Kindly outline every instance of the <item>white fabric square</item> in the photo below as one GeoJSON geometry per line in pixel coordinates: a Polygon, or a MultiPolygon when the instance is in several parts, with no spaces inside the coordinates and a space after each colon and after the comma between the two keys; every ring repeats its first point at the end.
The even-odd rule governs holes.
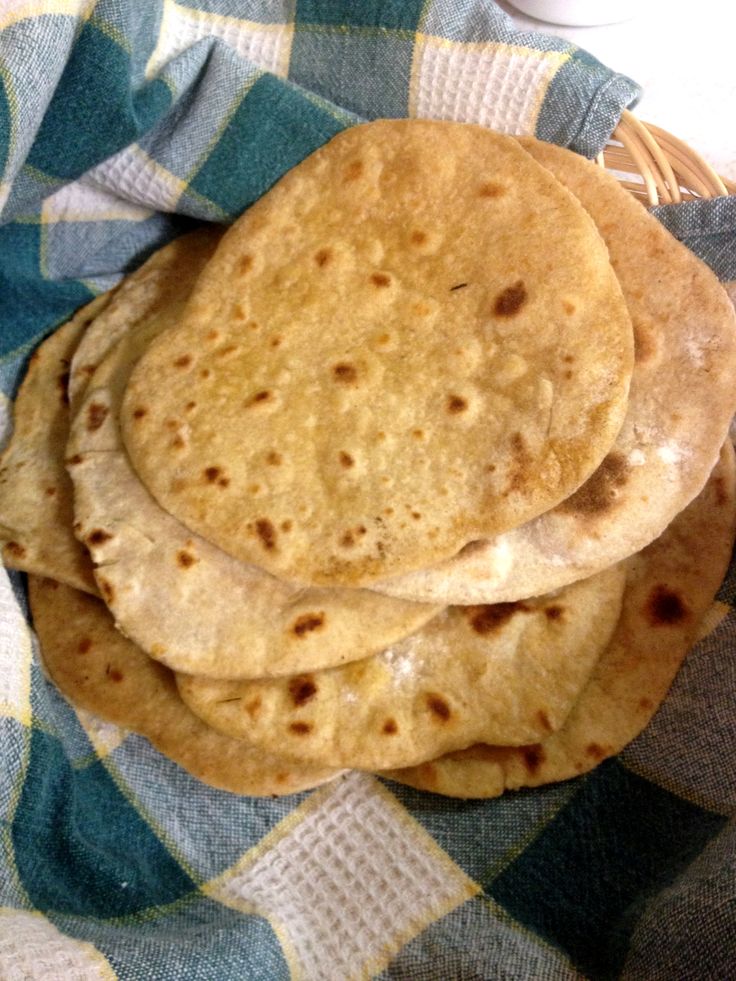
{"type": "Polygon", "coordinates": [[[406,942],[426,927],[477,893],[478,888],[380,782],[367,774],[352,773],[316,793],[235,866],[204,889],[211,897],[240,910],[259,913],[271,920],[295,975],[306,979],[343,981],[379,972],[406,942]]]}
{"type": "Polygon", "coordinates": [[[15,596],[6,569],[0,569],[0,715],[13,718],[25,725],[29,725],[31,719],[30,696],[30,670],[32,653],[31,642],[31,633],[15,596]]]}
{"type": "Polygon", "coordinates": [[[85,180],[112,190],[129,201],[137,204],[142,217],[148,217],[151,213],[151,209],[156,211],[173,212],[181,195],[186,188],[186,182],[176,176],[152,158],[138,144],[132,144],[89,171],[86,176],[85,180]]]}
{"type": "Polygon", "coordinates": [[[77,940],[66,935],[40,913],[23,911],[5,907],[0,909],[0,968],[1,976],[9,981],[46,981],[50,979],[63,979],[67,981],[115,981],[116,974],[103,954],[89,942],[77,940]]]}
{"type": "Polygon", "coordinates": [[[419,35],[415,48],[410,97],[410,116],[480,123],[498,131],[517,135],[534,133],[536,121],[550,80],[569,55],[555,52],[534,52],[499,43],[460,44],[433,37],[419,35]]]}
{"type": "Polygon", "coordinates": [[[64,186],[53,194],[46,198],[42,206],[42,219],[44,223],[57,222],[82,222],[115,220],[132,221],[143,221],[151,215],[151,210],[121,199],[105,190],[90,183],[87,176],[64,186]]]}
{"type": "Polygon", "coordinates": [[[239,54],[264,70],[283,76],[287,75],[293,37],[293,24],[262,24],[237,18],[184,7],[171,0],[164,0],[158,43],[148,62],[145,73],[149,79],[156,76],[164,65],[200,39],[212,36],[220,39],[239,54]]]}

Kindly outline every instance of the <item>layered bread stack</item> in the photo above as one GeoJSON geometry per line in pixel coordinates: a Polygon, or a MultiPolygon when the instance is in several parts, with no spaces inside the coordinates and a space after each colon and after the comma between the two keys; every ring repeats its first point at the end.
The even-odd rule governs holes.
{"type": "Polygon", "coordinates": [[[97,299],[37,349],[16,402],[15,432],[1,462],[0,523],[6,564],[29,572],[32,613],[48,673],[73,703],[140,733],[199,778],[246,795],[287,793],[319,784],[350,767],[377,772],[420,788],[468,798],[575,776],[618,751],[642,729],[664,697],[726,573],[736,526],[736,478],[728,430],[735,406],[736,323],[730,302],[711,272],[675,241],[612,177],[566,150],[464,124],[394,119],[346,130],[290,172],[226,233],[204,228],[163,249],[113,292],[97,299]]]}

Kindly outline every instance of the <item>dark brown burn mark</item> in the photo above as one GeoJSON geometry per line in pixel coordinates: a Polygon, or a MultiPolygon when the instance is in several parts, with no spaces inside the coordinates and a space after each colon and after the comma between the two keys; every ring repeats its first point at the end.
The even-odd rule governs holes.
{"type": "Polygon", "coordinates": [[[352,456],[348,453],[344,451],[340,451],[338,456],[341,464],[344,468],[352,468],[354,465],[354,460],[352,456]]]}
{"type": "Polygon", "coordinates": [[[559,621],[563,616],[564,612],[564,608],[559,605],[555,604],[544,608],[545,617],[550,621],[559,621]]]}
{"type": "Polygon", "coordinates": [[[51,497],[55,496],[57,492],[57,488],[53,486],[46,487],[44,492],[47,497],[51,497]]]}
{"type": "Polygon", "coordinates": [[[88,406],[87,417],[87,427],[88,431],[94,431],[100,428],[104,422],[109,412],[108,408],[104,405],[97,402],[93,402],[88,406]]]}
{"type": "Polygon", "coordinates": [[[248,406],[264,403],[270,401],[274,394],[269,390],[261,390],[253,395],[245,405],[248,406]]]}
{"type": "Polygon", "coordinates": [[[87,537],[86,541],[89,546],[101,545],[113,538],[112,534],[102,529],[94,529],[87,537]]]}
{"type": "Polygon", "coordinates": [[[236,303],[233,308],[233,317],[238,320],[247,320],[247,313],[244,307],[240,304],[236,303]]]}
{"type": "Polygon", "coordinates": [[[108,604],[112,604],[115,599],[115,592],[111,583],[100,575],[97,579],[103,597],[108,604]]]}
{"type": "Polygon", "coordinates": [[[170,447],[176,449],[183,449],[186,445],[184,440],[181,435],[177,434],[170,442],[170,447]]]}
{"type": "Polygon", "coordinates": [[[679,624],[689,616],[689,611],[682,597],[677,593],[663,584],[658,584],[650,592],[645,609],[646,616],[651,626],[671,626],[679,624]]]}
{"type": "Polygon", "coordinates": [[[204,478],[210,483],[215,483],[222,476],[222,472],[220,468],[216,466],[209,466],[203,472],[204,478]]]}
{"type": "Polygon", "coordinates": [[[450,287],[450,291],[456,291],[467,287],[469,283],[465,282],[463,282],[450,287]]]}
{"type": "Polygon", "coordinates": [[[452,414],[458,414],[466,410],[467,406],[467,402],[466,399],[455,394],[451,394],[447,396],[446,405],[447,411],[452,414]]]}
{"type": "Polygon", "coordinates": [[[184,407],[185,411],[189,412],[196,408],[196,402],[193,400],[191,400],[186,403],[184,407]]]}
{"type": "Polygon", "coordinates": [[[646,711],[649,711],[654,708],[654,704],[652,700],[646,697],[642,697],[639,701],[639,708],[646,711]]]}
{"type": "Polygon", "coordinates": [[[424,438],[425,434],[422,429],[412,429],[412,435],[415,439],[420,440],[424,438]]]}
{"type": "Polygon", "coordinates": [[[396,722],[393,718],[389,718],[384,721],[381,732],[387,735],[395,735],[398,731],[398,726],[396,722]]]}
{"type": "Polygon", "coordinates": [[[280,335],[274,337],[270,342],[270,346],[273,348],[278,348],[282,343],[283,339],[280,335]]]}
{"type": "Polygon", "coordinates": [[[262,701],[260,696],[256,696],[246,703],[244,707],[249,716],[253,719],[257,716],[262,706],[262,701]]]}
{"type": "Polygon", "coordinates": [[[351,181],[360,177],[364,171],[364,166],[363,162],[359,160],[354,160],[345,168],[344,177],[345,181],[351,181]]]}
{"type": "Polygon", "coordinates": [[[317,694],[318,688],[313,678],[307,674],[290,679],[288,687],[289,693],[293,702],[296,707],[300,707],[308,703],[317,694]]]}
{"type": "Polygon", "coordinates": [[[563,512],[590,515],[600,514],[613,506],[618,496],[618,490],[626,484],[630,467],[624,455],[613,452],[607,456],[589,479],[573,494],[558,506],[563,512]]]}
{"type": "Polygon", "coordinates": [[[357,370],[353,364],[346,362],[340,362],[333,366],[332,372],[335,380],[345,383],[353,383],[357,378],[357,370]]]}
{"type": "Polygon", "coordinates": [[[527,302],[527,293],[522,281],[518,280],[517,282],[503,290],[496,298],[494,306],[494,315],[502,317],[508,317],[516,315],[522,307],[527,302]]]}
{"type": "Polygon", "coordinates": [[[317,266],[321,268],[325,267],[333,258],[333,253],[331,249],[327,248],[322,248],[315,253],[314,259],[317,266]]]}
{"type": "Polygon", "coordinates": [[[378,272],[371,274],[370,279],[371,283],[377,287],[382,288],[388,287],[391,282],[391,277],[387,274],[378,272]]]}
{"type": "Polygon", "coordinates": [[[568,315],[572,315],[576,311],[576,307],[574,303],[568,300],[563,300],[563,308],[564,312],[568,315]]]}
{"type": "Polygon", "coordinates": [[[503,196],[505,192],[503,186],[495,182],[488,181],[481,185],[479,189],[479,197],[486,198],[497,198],[503,196]]]}
{"type": "Polygon", "coordinates": [[[308,634],[323,627],[325,618],[324,611],[302,614],[294,622],[291,629],[294,634],[298,637],[303,637],[308,634]]]}
{"type": "Polygon", "coordinates": [[[69,405],[68,387],[70,374],[68,370],[66,370],[58,377],[57,381],[60,391],[60,398],[63,405],[69,405]]]}
{"type": "Polygon", "coordinates": [[[264,548],[268,551],[274,550],[276,546],[277,536],[275,528],[269,519],[265,518],[260,518],[255,523],[256,532],[262,543],[264,548]]]}
{"type": "Polygon", "coordinates": [[[211,374],[211,373],[210,369],[204,368],[206,369],[202,369],[199,373],[199,377],[205,380],[209,378],[211,374]]]}
{"type": "Polygon", "coordinates": [[[253,268],[254,261],[252,256],[247,254],[241,257],[237,265],[237,270],[239,275],[245,275],[253,268]]]}
{"type": "Polygon", "coordinates": [[[267,454],[266,459],[267,464],[273,466],[277,466],[281,464],[283,459],[281,453],[272,450],[267,454]]]}
{"type": "Polygon", "coordinates": [[[416,230],[411,233],[410,238],[411,243],[417,245],[421,245],[425,244],[428,240],[428,236],[426,232],[420,230],[416,230]]]}
{"type": "Polygon", "coordinates": [[[18,559],[22,559],[26,554],[26,548],[16,541],[8,541],[4,547],[4,552],[11,557],[18,559]]]}
{"type": "Polygon", "coordinates": [[[465,615],[469,618],[472,629],[483,636],[498,629],[518,612],[526,612],[530,609],[526,604],[520,601],[501,603],[489,605],[464,607],[465,615]]]}
{"type": "Polygon", "coordinates": [[[289,532],[293,526],[292,520],[287,519],[281,522],[281,530],[285,532],[289,532]]]}
{"type": "Polygon", "coordinates": [[[585,751],[587,755],[597,761],[601,761],[606,756],[606,752],[599,744],[592,742],[586,747],[585,751]]]}
{"type": "Polygon", "coordinates": [[[363,537],[367,532],[365,525],[360,525],[350,529],[346,530],[340,538],[340,544],[344,547],[351,547],[355,545],[357,537],[363,537]]]}
{"type": "Polygon", "coordinates": [[[544,761],[546,757],[542,745],[540,743],[519,747],[523,762],[527,770],[532,774],[536,772],[544,761]]]}
{"type": "Polygon", "coordinates": [[[79,642],[77,646],[77,652],[80,654],[85,654],[89,652],[92,647],[92,640],[89,638],[82,638],[79,642]]]}
{"type": "Polygon", "coordinates": [[[78,465],[82,463],[84,459],[82,455],[78,453],[69,458],[67,458],[66,463],[68,465],[78,465]]]}
{"type": "Polygon", "coordinates": [[[633,321],[634,345],[634,358],[636,363],[643,363],[650,360],[656,356],[658,350],[657,337],[655,330],[650,324],[642,322],[635,318],[633,321]]]}
{"type": "Polygon", "coordinates": [[[110,678],[113,682],[120,683],[123,679],[123,674],[118,670],[114,668],[108,664],[106,668],[106,676],[110,678]]]}
{"type": "Polygon", "coordinates": [[[216,354],[218,358],[225,358],[236,352],[238,349],[238,345],[234,344],[229,344],[217,351],[216,354]]]}
{"type": "Polygon", "coordinates": [[[182,568],[191,568],[198,560],[192,553],[184,549],[182,549],[177,552],[177,564],[182,568]]]}
{"type": "Polygon", "coordinates": [[[191,366],[192,362],[192,358],[190,354],[185,354],[175,359],[173,363],[174,367],[181,369],[185,369],[191,366]]]}
{"type": "Polygon", "coordinates": [[[451,712],[450,707],[443,697],[435,693],[427,693],[426,698],[426,702],[429,709],[440,719],[445,722],[449,720],[451,716],[451,712]]]}
{"type": "Polygon", "coordinates": [[[289,725],[289,731],[296,735],[307,735],[311,732],[313,727],[312,724],[304,722],[294,722],[289,725]]]}
{"type": "Polygon", "coordinates": [[[132,414],[133,419],[139,420],[145,417],[148,413],[148,409],[144,407],[137,407],[132,414]]]}
{"type": "Polygon", "coordinates": [[[545,711],[541,709],[537,711],[536,716],[538,722],[542,729],[543,729],[547,732],[552,732],[552,726],[548,715],[545,711]]]}

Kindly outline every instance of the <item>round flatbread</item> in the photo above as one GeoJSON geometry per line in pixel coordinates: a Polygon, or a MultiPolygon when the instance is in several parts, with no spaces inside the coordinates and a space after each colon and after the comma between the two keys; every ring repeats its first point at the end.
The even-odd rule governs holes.
{"type": "Polygon", "coordinates": [[[614,445],[595,474],[569,499],[525,525],[489,540],[475,542],[445,563],[376,584],[372,588],[388,594],[427,602],[462,603],[500,602],[545,593],[619,561],[650,543],[702,488],[716,460],[736,407],[736,318],[732,304],[710,269],[675,239],[610,174],[568,150],[525,138],[520,143],[579,199],[595,221],[607,245],[632,318],[637,345],[627,417],[614,445]]]}
{"type": "Polygon", "coordinates": [[[200,280],[182,324],[151,346],[131,377],[121,416],[125,443],[140,478],[164,508],[187,526],[242,561],[254,563],[285,580],[310,584],[357,586],[450,557],[468,541],[512,528],[560,502],[590,475],[609,449],[623,420],[633,359],[632,327],[602,240],[581,205],[513,140],[478,126],[421,120],[389,120],[358,126],[343,132],[285,176],[231,228],[200,280]]]}
{"type": "Polygon", "coordinates": [[[405,640],[374,657],[336,669],[269,682],[217,682],[177,675],[180,694],[191,709],[213,728],[300,759],[368,770],[402,765],[438,756],[439,747],[462,748],[480,740],[520,745],[540,739],[561,726],[618,622],[625,578],[624,569],[617,567],[538,601],[450,609],[405,640]]]}
{"type": "Polygon", "coordinates": [[[226,737],[206,727],[180,700],[171,671],[152,660],[115,630],[111,616],[100,600],[49,579],[29,576],[29,592],[32,615],[45,666],[56,684],[72,703],[109,721],[145,736],[161,752],[199,779],[213,787],[247,795],[285,795],[316,786],[336,777],[337,771],[300,765],[261,752],[236,739],[226,737]]]}
{"type": "Polygon", "coordinates": [[[593,768],[604,759],[620,751],[642,731],[666,695],[727,570],[736,531],[736,473],[733,449],[729,442],[704,490],[655,542],[627,561],[627,582],[622,615],[613,638],[562,729],[537,743],[517,748],[478,745],[407,770],[385,774],[402,783],[450,796],[469,798],[495,797],[505,791],[568,779],[593,768]]]}
{"type": "MultiPolygon", "coordinates": [[[[215,678],[252,678],[315,670],[365,657],[403,638],[431,619],[442,607],[399,600],[364,589],[304,589],[279,581],[259,568],[241,562],[190,531],[160,507],[143,486],[131,466],[120,437],[118,411],[130,370],[153,339],[175,323],[184,298],[131,325],[94,371],[71,428],[67,459],[75,490],[75,529],[98,567],[94,573],[101,593],[121,630],[149,654],[174,669],[215,678]]],[[[186,284],[177,266],[171,266],[168,274],[186,284]]]]}

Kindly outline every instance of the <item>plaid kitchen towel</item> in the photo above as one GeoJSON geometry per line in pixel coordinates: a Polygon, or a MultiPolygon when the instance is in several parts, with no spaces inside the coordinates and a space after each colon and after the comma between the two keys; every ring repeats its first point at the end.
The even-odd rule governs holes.
{"type": "MultiPolygon", "coordinates": [[[[713,630],[690,657],[654,723],[622,755],[575,781],[484,802],[456,802],[352,773],[310,794],[258,801],[208,789],[158,753],[143,739],[71,708],[42,675],[21,576],[0,571],[0,978],[151,981],[303,978],[329,981],[360,977],[403,979],[727,979],[736,972],[736,829],[730,820],[736,801],[735,575],[731,575],[712,617],[713,630]]],[[[475,121],[511,133],[531,133],[593,156],[639,92],[636,85],[563,40],[515,31],[509,17],[485,0],[0,0],[0,413],[7,432],[18,375],[39,338],[160,245],[200,219],[228,222],[313,149],[358,119],[410,115],[475,121]]],[[[720,226],[692,217],[682,221],[682,234],[720,237],[720,256],[734,248],[720,226]]]]}

